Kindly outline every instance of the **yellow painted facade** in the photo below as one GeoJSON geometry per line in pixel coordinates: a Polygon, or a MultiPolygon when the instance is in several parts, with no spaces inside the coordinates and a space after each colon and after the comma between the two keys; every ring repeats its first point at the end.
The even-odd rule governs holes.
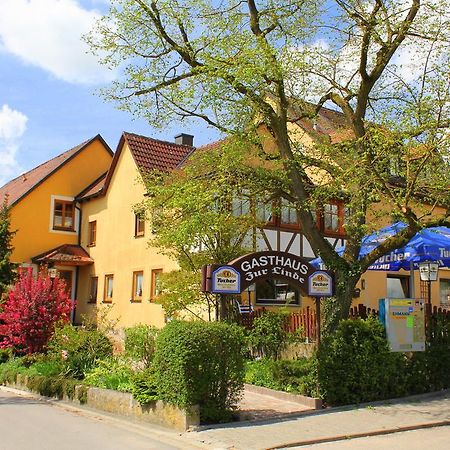
{"type": "Polygon", "coordinates": [[[76,321],[81,321],[83,316],[94,316],[102,309],[106,308],[110,310],[107,316],[108,320],[117,321],[117,327],[126,327],[140,323],[144,323],[162,327],[165,323],[164,312],[161,306],[151,301],[151,278],[152,270],[161,269],[165,272],[176,269],[177,265],[166,256],[159,254],[156,249],[149,246],[151,231],[147,220],[144,236],[135,237],[135,215],[132,208],[143,199],[144,189],[137,166],[126,143],[120,154],[105,195],[82,202],[82,221],[81,244],[95,261],[93,265],[80,268],[76,321]],[[143,272],[143,285],[142,300],[132,302],[133,290],[133,272],[143,272]],[[106,275],[113,275],[113,295],[111,304],[104,302],[106,275]],[[95,246],[88,247],[89,225],[91,221],[96,221],[97,235],[95,246]],[[95,303],[89,301],[91,277],[98,277],[97,299],[95,303]]]}
{"type": "MultiPolygon", "coordinates": [[[[142,323],[163,327],[166,320],[163,309],[151,297],[153,271],[169,272],[178,268],[176,262],[161,254],[149,243],[152,235],[147,219],[143,236],[135,236],[135,214],[132,207],[142,201],[145,191],[137,164],[126,140],[121,140],[121,146],[112,164],[112,156],[101,139],[94,139],[72,159],[61,167],[25,197],[13,206],[11,213],[11,226],[18,231],[13,243],[15,248],[12,260],[19,263],[29,263],[32,257],[64,244],[81,244],[95,263],[77,267],[55,267],[69,273],[73,285],[72,298],[77,300],[75,322],[79,323],[86,317],[97,319],[107,311],[107,319],[116,323],[118,329],[142,323]],[[109,169],[107,187],[100,195],[94,195],[77,203],[81,226],[79,231],[69,232],[56,231],[52,229],[52,204],[54,197],[71,200],[109,169]],[[134,273],[142,273],[142,294],[138,300],[133,298],[133,283],[134,273]],[[112,299],[106,298],[106,277],[112,277],[112,299]],[[96,222],[95,245],[90,245],[90,225],[96,222]],[[92,281],[97,280],[96,297],[92,298],[92,281]]],[[[380,272],[370,271],[363,275],[358,285],[361,294],[354,299],[353,306],[361,303],[370,308],[378,309],[378,299],[388,297],[388,276],[409,276],[409,272],[380,272]]],[[[439,307],[440,295],[440,281],[431,284],[433,304],[439,307]]],[[[298,138],[307,148],[313,144],[308,134],[298,129],[298,138]]],[[[415,298],[421,298],[421,287],[418,271],[415,271],[415,298]]],[[[308,306],[314,308],[314,299],[302,296],[301,308],[308,306]]],[[[450,269],[440,269],[440,280],[450,280],[450,269]]],[[[387,224],[383,219],[372,223],[375,229],[387,224]]],[[[242,295],[242,304],[248,303],[248,292],[242,295]]],[[[251,293],[251,300],[255,304],[255,293],[251,293]]],[[[298,307],[290,306],[288,310],[297,311],[298,307]]],[[[78,215],[74,221],[78,225],[78,215]]]]}
{"type": "MultiPolygon", "coordinates": [[[[100,139],[94,139],[70,160],[52,174],[11,208],[11,229],[17,231],[12,243],[14,250],[11,260],[18,263],[30,263],[32,257],[64,244],[78,244],[78,231],[71,232],[53,230],[52,221],[52,204],[54,198],[67,199],[72,199],[96,179],[108,170],[112,156],[100,139]]],[[[76,212],[75,227],[78,226],[78,212],[76,212]]]]}

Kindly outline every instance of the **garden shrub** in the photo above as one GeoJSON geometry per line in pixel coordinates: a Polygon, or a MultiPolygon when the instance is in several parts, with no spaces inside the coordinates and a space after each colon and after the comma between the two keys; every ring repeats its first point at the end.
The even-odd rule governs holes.
{"type": "Polygon", "coordinates": [[[389,347],[382,324],[375,318],[370,318],[366,320],[345,320],[340,322],[334,334],[324,339],[318,352],[318,378],[322,395],[326,402],[333,405],[356,403],[396,397],[406,394],[404,354],[390,352],[389,347]]]}
{"type": "Polygon", "coordinates": [[[282,311],[280,312],[265,311],[262,315],[254,320],[252,329],[249,334],[248,340],[252,351],[253,356],[258,356],[276,359],[279,357],[281,350],[288,344],[288,334],[285,330],[286,313],[282,311]]]}
{"type": "Polygon", "coordinates": [[[132,392],[132,380],[134,373],[130,365],[130,361],[118,358],[108,358],[99,361],[96,367],[86,374],[84,381],[85,384],[95,386],[101,388],[110,389],[125,392],[132,392]]]}
{"type": "Polygon", "coordinates": [[[194,322],[172,321],[159,333],[156,343],[156,350],[153,363],[159,398],[173,404],[183,407],[199,404],[200,408],[200,414],[202,422],[214,422],[227,420],[231,419],[231,411],[236,405],[240,397],[243,387],[245,342],[242,329],[236,325],[217,322],[194,322]]]}
{"type": "Polygon", "coordinates": [[[132,358],[139,361],[142,361],[145,367],[149,367],[155,350],[155,340],[159,330],[155,327],[141,324],[129,328],[125,328],[125,353],[132,358]]]}
{"type": "Polygon", "coordinates": [[[23,364],[22,358],[11,358],[10,360],[0,365],[0,384],[11,383],[16,381],[17,374],[22,373],[20,374],[27,372],[28,369],[23,364]]]}
{"type": "Polygon", "coordinates": [[[26,354],[40,352],[44,350],[58,323],[69,322],[72,304],[66,290],[65,282],[57,278],[52,279],[43,270],[35,280],[31,271],[26,271],[21,274],[18,281],[11,290],[6,301],[2,306],[2,311],[0,315],[0,334],[3,338],[0,343],[0,347],[13,349],[16,354],[26,354]]]}
{"type": "Polygon", "coordinates": [[[97,361],[112,356],[113,351],[113,347],[110,341],[102,331],[67,325],[65,327],[57,330],[48,345],[49,351],[49,355],[54,359],[61,361],[64,366],[66,375],[78,379],[82,379],[84,375],[95,367],[97,361]]]}
{"type": "Polygon", "coordinates": [[[147,368],[146,370],[135,373],[132,379],[132,387],[131,392],[133,393],[133,397],[141,404],[147,404],[151,402],[159,399],[158,394],[158,390],[157,383],[155,375],[153,368],[147,368]]]}
{"type": "Polygon", "coordinates": [[[0,364],[7,362],[11,357],[12,356],[12,352],[10,348],[1,349],[0,347],[0,364]]]}
{"type": "Polygon", "coordinates": [[[315,397],[318,397],[317,384],[317,366],[315,358],[301,358],[297,360],[283,360],[275,361],[268,359],[247,362],[245,377],[245,382],[256,385],[278,390],[299,394],[315,397]]]}

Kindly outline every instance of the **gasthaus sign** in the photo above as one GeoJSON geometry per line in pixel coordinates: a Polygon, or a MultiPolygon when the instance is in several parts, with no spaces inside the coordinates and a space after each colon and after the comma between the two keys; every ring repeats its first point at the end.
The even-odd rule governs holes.
{"type": "Polygon", "coordinates": [[[213,265],[205,266],[203,270],[203,281],[202,290],[207,292],[224,293],[239,293],[243,291],[249,286],[257,282],[267,279],[282,279],[287,281],[293,286],[301,290],[304,294],[323,297],[333,295],[333,280],[331,274],[325,271],[318,271],[305,260],[293,254],[275,251],[266,251],[248,254],[235,260],[224,266],[213,265]]]}

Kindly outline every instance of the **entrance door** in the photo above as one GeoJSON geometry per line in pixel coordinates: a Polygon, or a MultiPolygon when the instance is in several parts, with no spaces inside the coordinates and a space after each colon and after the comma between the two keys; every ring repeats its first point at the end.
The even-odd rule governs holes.
{"type": "Polygon", "coordinates": [[[68,294],[70,299],[71,297],[72,299],[72,283],[73,271],[69,270],[59,270],[59,278],[63,280],[65,280],[64,281],[66,285],[66,291],[68,294]]]}

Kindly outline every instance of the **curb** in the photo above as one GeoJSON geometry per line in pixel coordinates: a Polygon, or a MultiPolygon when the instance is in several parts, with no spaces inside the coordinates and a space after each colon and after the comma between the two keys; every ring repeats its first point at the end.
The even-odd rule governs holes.
{"type": "Polygon", "coordinates": [[[244,384],[245,388],[247,392],[259,394],[269,396],[279,400],[284,400],[303,405],[313,409],[318,410],[322,408],[323,403],[320,398],[311,397],[299,394],[295,394],[287,392],[274,390],[266,387],[255,385],[248,384],[244,384]]]}
{"type": "Polygon", "coordinates": [[[441,427],[450,425],[450,420],[444,420],[444,421],[425,423],[398,427],[390,429],[376,430],[367,432],[342,435],[338,435],[330,437],[312,439],[308,440],[285,444],[265,449],[268,450],[278,450],[309,445],[313,445],[318,444],[359,438],[385,435],[422,429],[441,427]]]}

